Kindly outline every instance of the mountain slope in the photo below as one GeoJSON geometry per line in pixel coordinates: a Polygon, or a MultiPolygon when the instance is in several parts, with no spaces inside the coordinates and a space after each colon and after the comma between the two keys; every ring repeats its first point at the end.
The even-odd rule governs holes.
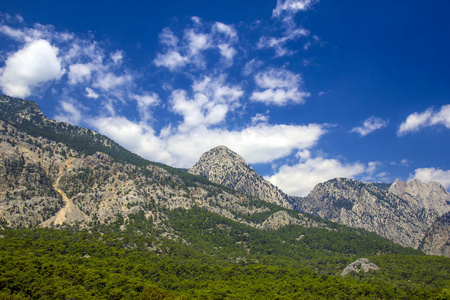
{"type": "Polygon", "coordinates": [[[418,206],[435,210],[440,216],[450,211],[450,195],[440,183],[433,181],[426,183],[422,183],[419,179],[415,179],[408,182],[397,180],[390,186],[389,191],[390,193],[394,194],[403,199],[409,201],[418,206]]]}
{"type": "Polygon", "coordinates": [[[427,230],[439,215],[435,210],[426,208],[399,197],[385,189],[370,183],[365,183],[350,179],[338,178],[317,185],[309,195],[303,198],[298,198],[302,211],[314,214],[341,224],[353,227],[362,228],[378,234],[404,246],[418,248],[427,230]]]}
{"type": "Polygon", "coordinates": [[[204,153],[196,164],[188,170],[189,173],[207,178],[209,181],[226,186],[230,188],[266,201],[272,203],[288,208],[293,208],[289,201],[289,197],[279,189],[263,178],[247,164],[241,156],[224,146],[219,146],[204,153]]]}
{"type": "Polygon", "coordinates": [[[445,214],[435,221],[432,226],[428,229],[422,242],[419,249],[430,255],[442,255],[450,258],[450,212],[445,214]]]}

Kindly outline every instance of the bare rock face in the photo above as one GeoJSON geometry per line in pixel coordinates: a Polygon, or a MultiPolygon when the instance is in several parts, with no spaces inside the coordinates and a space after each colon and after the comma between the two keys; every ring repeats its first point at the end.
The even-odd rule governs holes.
{"type": "Polygon", "coordinates": [[[426,234],[419,249],[430,255],[442,255],[450,258],[450,212],[440,217],[429,229],[426,234]]]}
{"type": "Polygon", "coordinates": [[[345,268],[341,274],[341,276],[345,276],[354,271],[359,273],[361,271],[367,272],[373,270],[379,270],[379,268],[376,264],[372,263],[366,258],[362,258],[350,264],[345,268]]]}
{"type": "Polygon", "coordinates": [[[415,179],[409,182],[405,182],[397,180],[393,183],[389,189],[390,192],[421,207],[429,209],[434,209],[440,216],[450,211],[450,195],[439,182],[432,181],[428,183],[422,183],[419,179],[415,179]]]}
{"type": "Polygon", "coordinates": [[[287,208],[293,208],[288,199],[290,198],[279,189],[263,178],[247,164],[241,156],[224,146],[219,146],[204,153],[199,160],[188,172],[192,174],[204,177],[210,181],[258,198],[287,208]]]}
{"type": "Polygon", "coordinates": [[[380,235],[406,247],[418,248],[427,230],[439,215],[435,210],[422,207],[399,197],[385,189],[370,183],[365,183],[350,179],[338,178],[317,185],[308,196],[298,199],[302,210],[344,225],[358,228],[362,228],[380,235]]]}

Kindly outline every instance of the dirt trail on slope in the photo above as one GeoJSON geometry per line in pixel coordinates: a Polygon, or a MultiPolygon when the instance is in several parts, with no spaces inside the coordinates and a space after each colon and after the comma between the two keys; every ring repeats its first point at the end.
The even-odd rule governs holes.
{"type": "Polygon", "coordinates": [[[71,170],[73,158],[70,158],[70,160],[64,164],[59,167],[59,171],[57,179],[53,185],[53,187],[61,196],[65,204],[63,208],[56,214],[54,220],[53,225],[61,225],[65,222],[68,221],[68,217],[72,219],[86,219],[87,216],[76,206],[73,203],[62,190],[58,187],[60,179],[62,178],[65,167],[67,171],[71,170]]]}

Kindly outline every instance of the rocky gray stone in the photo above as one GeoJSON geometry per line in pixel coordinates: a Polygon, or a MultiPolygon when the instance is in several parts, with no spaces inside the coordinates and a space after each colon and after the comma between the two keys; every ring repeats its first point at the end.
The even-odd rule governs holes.
{"type": "Polygon", "coordinates": [[[344,269],[340,275],[345,276],[354,271],[358,273],[361,271],[368,272],[372,270],[377,271],[375,270],[379,270],[379,268],[376,264],[372,263],[366,258],[362,258],[350,264],[344,269]]]}

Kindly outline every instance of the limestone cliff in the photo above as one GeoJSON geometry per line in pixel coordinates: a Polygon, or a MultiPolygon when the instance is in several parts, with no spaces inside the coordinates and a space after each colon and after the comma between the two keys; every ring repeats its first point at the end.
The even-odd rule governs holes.
{"type": "Polygon", "coordinates": [[[288,199],[290,198],[279,189],[263,178],[255,171],[246,162],[241,156],[224,146],[219,146],[204,153],[199,160],[188,172],[192,174],[204,177],[213,182],[269,202],[288,208],[293,208],[288,199]]]}
{"type": "Polygon", "coordinates": [[[421,207],[429,209],[434,209],[440,216],[450,211],[450,195],[440,183],[434,181],[427,183],[423,183],[417,179],[407,182],[397,180],[389,187],[389,192],[394,194],[421,207]]]}
{"type": "Polygon", "coordinates": [[[427,230],[439,215],[435,210],[424,207],[403,199],[383,188],[378,187],[377,185],[344,178],[337,178],[317,185],[309,195],[303,198],[297,198],[301,208],[305,212],[311,213],[338,223],[353,227],[362,228],[376,233],[404,246],[418,248],[427,230]]]}
{"type": "Polygon", "coordinates": [[[419,249],[430,255],[442,255],[450,258],[450,212],[440,217],[429,229],[426,234],[419,249]]]}

